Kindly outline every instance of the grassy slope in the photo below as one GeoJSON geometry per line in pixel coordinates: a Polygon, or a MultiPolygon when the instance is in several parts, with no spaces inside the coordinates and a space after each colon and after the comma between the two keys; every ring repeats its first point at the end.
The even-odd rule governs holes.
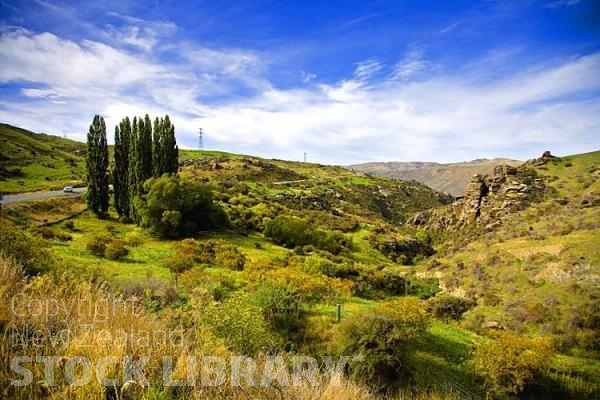
{"type": "MultiPolygon", "coordinates": [[[[600,364],[594,351],[583,351],[573,344],[585,340],[586,335],[592,335],[593,329],[571,328],[570,321],[587,312],[593,312],[599,294],[600,258],[600,214],[598,210],[600,195],[600,151],[563,158],[557,162],[537,167],[538,173],[551,183],[546,199],[515,215],[496,231],[485,234],[462,248],[436,256],[437,263],[428,262],[419,267],[423,274],[441,276],[441,283],[446,289],[459,295],[477,298],[478,306],[466,314],[461,326],[483,333],[482,322],[496,321],[508,328],[528,334],[548,337],[571,356],[557,355],[549,371],[560,387],[575,388],[587,394],[600,391],[600,364]]],[[[460,347],[458,341],[454,340],[453,351],[460,347]]]]}
{"type": "Polygon", "coordinates": [[[79,142],[45,134],[37,134],[5,124],[0,124],[0,140],[3,144],[0,148],[0,171],[5,179],[0,180],[0,192],[7,193],[12,193],[61,188],[67,184],[78,184],[82,182],[85,163],[85,145],[79,142]],[[21,173],[13,176],[6,176],[6,168],[13,170],[20,167],[21,173]]]}
{"type": "MultiPolygon", "coordinates": [[[[503,318],[503,303],[521,295],[529,302],[541,301],[552,295],[569,307],[577,307],[581,301],[556,283],[531,281],[534,268],[544,269],[550,262],[569,263],[581,261],[582,256],[596,267],[600,261],[596,244],[599,240],[597,207],[590,207],[600,192],[597,179],[600,160],[598,152],[569,158],[539,171],[552,179],[558,193],[544,202],[525,211],[495,233],[441,260],[447,267],[443,272],[446,280],[454,275],[460,286],[477,290],[482,286],[471,267],[478,263],[486,269],[485,286],[492,282],[502,302],[497,306],[480,306],[472,314],[479,312],[491,318],[503,318]],[[462,261],[467,267],[462,273],[454,266],[462,261]]],[[[419,185],[401,183],[354,174],[342,168],[255,158],[218,152],[201,152],[182,150],[181,159],[203,158],[217,162],[220,169],[214,169],[211,164],[205,168],[186,167],[182,173],[209,180],[217,186],[224,181],[244,181],[249,189],[249,195],[235,194],[232,198],[241,205],[253,199],[272,205],[278,203],[274,195],[316,195],[331,191],[342,193],[344,218],[358,218],[360,227],[345,234],[355,245],[347,258],[367,266],[399,269],[408,274],[412,267],[397,266],[371,246],[363,237],[373,234],[375,225],[385,223],[385,218],[378,213],[377,206],[368,202],[376,196],[399,210],[398,215],[407,216],[419,209],[439,205],[435,193],[419,185]],[[244,167],[248,159],[266,162],[279,168],[274,171],[244,167]],[[274,181],[287,180],[291,177],[307,181],[286,185],[272,185],[274,181]],[[411,193],[396,197],[380,195],[382,191],[411,193]]],[[[118,223],[114,218],[100,222],[87,212],[73,219],[76,229],[70,233],[74,240],[65,243],[53,241],[52,251],[67,264],[88,270],[97,270],[119,286],[152,278],[170,281],[170,275],[161,262],[173,252],[174,242],[157,240],[135,226],[118,223]],[[84,247],[93,235],[108,235],[123,239],[129,244],[130,254],[124,261],[109,261],[91,256],[84,247]]],[[[309,263],[324,261],[320,255],[294,256],[292,264],[284,268],[269,267],[292,255],[290,251],[270,243],[260,234],[251,232],[248,236],[224,232],[206,236],[199,239],[219,239],[236,245],[248,258],[244,272],[234,272],[220,268],[207,268],[206,273],[214,279],[228,282],[237,287],[252,287],[264,277],[289,280],[292,285],[309,284],[320,276],[308,267],[309,263]]],[[[415,367],[425,374],[431,366],[464,388],[474,391],[473,377],[466,362],[472,344],[483,339],[461,327],[435,322],[430,329],[426,347],[415,367]]],[[[350,296],[340,284],[335,297],[312,306],[308,323],[319,325],[325,342],[335,341],[332,331],[336,303],[343,303],[343,317],[372,305],[374,301],[350,296]]],[[[580,385],[586,388],[600,376],[598,362],[584,358],[559,356],[553,366],[556,374],[574,380],[570,385],[580,385]]],[[[35,178],[27,178],[24,186],[35,186],[35,178]]],[[[65,231],[64,224],[49,228],[56,231],[65,231]]],[[[315,347],[320,350],[327,349],[327,343],[315,347]]],[[[527,329],[536,332],[536,326],[525,325],[527,329]]],[[[284,208],[286,212],[293,213],[299,210],[284,208]]],[[[329,215],[318,211],[316,216],[329,215]]],[[[24,213],[36,211],[27,208],[24,213]]],[[[327,281],[333,285],[341,282],[327,281]]]]}

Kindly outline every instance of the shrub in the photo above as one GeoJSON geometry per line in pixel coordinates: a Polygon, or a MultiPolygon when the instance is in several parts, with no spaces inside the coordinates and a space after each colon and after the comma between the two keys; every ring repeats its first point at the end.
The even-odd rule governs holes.
{"type": "Polygon", "coordinates": [[[351,248],[351,241],[346,238],[341,232],[332,232],[328,231],[316,230],[312,234],[310,241],[314,246],[322,250],[328,251],[332,254],[336,255],[343,251],[343,250],[351,248]]]}
{"type": "Polygon", "coordinates": [[[351,247],[351,242],[340,232],[335,232],[316,230],[306,221],[295,217],[281,215],[268,222],[263,233],[274,242],[291,249],[308,245],[312,245],[319,249],[329,252],[333,254],[338,254],[342,251],[351,247]]]}
{"type": "Polygon", "coordinates": [[[217,240],[210,240],[206,241],[198,242],[198,255],[197,253],[199,263],[208,264],[213,264],[215,261],[217,248],[219,244],[217,240]]]}
{"type": "Polygon", "coordinates": [[[36,233],[44,239],[49,240],[58,240],[64,242],[70,241],[72,240],[72,236],[68,234],[61,232],[57,232],[47,227],[40,227],[35,230],[36,233]]]}
{"type": "Polygon", "coordinates": [[[112,260],[119,260],[123,258],[128,255],[129,251],[125,246],[125,242],[121,240],[111,240],[106,246],[104,251],[104,255],[107,259],[112,260]]]}
{"type": "MultiPolygon", "coordinates": [[[[385,294],[396,295],[406,294],[407,288],[407,283],[404,277],[393,271],[383,270],[365,269],[360,273],[364,281],[367,285],[367,287],[363,287],[359,286],[357,295],[368,298],[373,297],[373,293],[370,293],[371,290],[376,290],[385,292],[385,294]]],[[[374,297],[381,297],[380,293],[379,296],[374,297]]]]}
{"type": "Polygon", "coordinates": [[[357,277],[361,274],[358,269],[352,265],[347,263],[334,263],[323,259],[319,266],[319,272],[329,277],[347,279],[351,277],[357,277]]]}
{"type": "Polygon", "coordinates": [[[31,275],[38,275],[51,269],[53,265],[53,261],[47,249],[47,244],[42,240],[26,231],[4,226],[0,226],[0,253],[3,253],[5,257],[14,259],[22,266],[24,274],[31,275]]]}
{"type": "Polygon", "coordinates": [[[107,245],[111,240],[109,237],[103,236],[95,236],[92,240],[87,243],[86,248],[90,253],[98,257],[105,257],[105,253],[107,245]]]}
{"type": "Polygon", "coordinates": [[[511,333],[501,333],[496,340],[490,340],[477,344],[471,361],[476,373],[484,379],[486,390],[488,394],[503,396],[521,393],[527,384],[534,382],[536,377],[542,374],[551,358],[550,345],[542,339],[531,339],[511,333]]]}
{"type": "Polygon", "coordinates": [[[145,188],[148,193],[145,203],[140,204],[142,220],[142,225],[149,228],[153,233],[160,237],[173,238],[192,236],[203,230],[207,230],[224,227],[228,224],[226,214],[213,200],[212,192],[209,186],[192,179],[181,179],[177,176],[165,176],[146,181],[145,188]]]}
{"type": "Polygon", "coordinates": [[[302,336],[303,326],[304,310],[297,297],[288,289],[284,287],[270,283],[264,283],[253,296],[254,303],[261,308],[264,318],[273,332],[275,332],[283,338],[291,341],[291,344],[298,344],[302,336]]]}
{"type": "Polygon", "coordinates": [[[69,220],[65,222],[63,226],[64,226],[64,228],[70,231],[75,231],[75,225],[73,221],[71,220],[69,220]]]}
{"type": "Polygon", "coordinates": [[[383,236],[377,235],[372,235],[369,239],[372,246],[384,255],[399,264],[411,264],[416,256],[432,256],[435,252],[431,245],[416,239],[410,238],[397,237],[394,235],[383,236]]]}
{"type": "Polygon", "coordinates": [[[37,231],[37,232],[42,238],[47,240],[51,240],[55,238],[55,235],[53,231],[47,228],[39,228],[37,231]]]}
{"type": "Polygon", "coordinates": [[[240,292],[236,292],[233,296],[222,303],[212,302],[203,308],[202,321],[211,331],[214,335],[223,339],[230,350],[238,354],[243,354],[248,356],[252,356],[263,350],[270,347],[276,343],[275,339],[269,330],[268,325],[263,317],[262,310],[256,305],[252,303],[251,299],[247,293],[240,292]]]}
{"type": "Polygon", "coordinates": [[[420,339],[426,332],[428,325],[428,318],[426,310],[421,306],[416,298],[410,297],[405,297],[378,304],[369,310],[356,313],[341,324],[341,354],[360,354],[364,356],[364,361],[349,363],[348,372],[351,378],[358,383],[369,386],[376,391],[391,387],[399,378],[410,373],[405,367],[407,359],[416,348],[420,339]]]}
{"type": "Polygon", "coordinates": [[[429,300],[429,308],[434,316],[447,322],[451,320],[459,321],[464,313],[474,307],[475,303],[474,301],[446,294],[441,294],[429,300]]]}
{"type": "Polygon", "coordinates": [[[436,295],[436,293],[440,292],[440,288],[439,279],[434,277],[428,278],[418,278],[414,275],[410,280],[408,293],[421,299],[427,299],[436,295]]]}
{"type": "Polygon", "coordinates": [[[237,249],[234,245],[227,244],[223,244],[219,246],[218,245],[215,257],[215,263],[218,265],[234,271],[239,271],[243,270],[245,264],[246,258],[244,254],[237,249]]]}
{"type": "Polygon", "coordinates": [[[163,266],[168,269],[171,273],[176,286],[178,283],[178,279],[181,274],[191,269],[194,265],[194,259],[193,255],[185,254],[180,254],[176,253],[171,256],[167,258],[163,261],[163,266]]]}
{"type": "Polygon", "coordinates": [[[312,229],[309,223],[298,218],[280,215],[267,223],[264,232],[265,236],[273,240],[275,243],[283,245],[288,248],[293,248],[297,246],[302,246],[310,243],[310,237],[312,233],[312,229]]]}

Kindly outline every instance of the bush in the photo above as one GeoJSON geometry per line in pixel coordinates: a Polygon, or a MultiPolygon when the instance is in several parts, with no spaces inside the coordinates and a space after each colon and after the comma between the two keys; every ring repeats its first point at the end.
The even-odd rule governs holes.
{"type": "Polygon", "coordinates": [[[429,308],[434,316],[447,322],[451,320],[459,321],[464,313],[472,308],[477,304],[474,301],[446,294],[441,294],[429,300],[429,308]]]}
{"type": "Polygon", "coordinates": [[[240,271],[244,269],[246,259],[245,255],[238,250],[234,245],[223,244],[219,246],[218,245],[215,257],[215,263],[218,265],[228,269],[236,271],[240,271]]]}
{"type": "Polygon", "coordinates": [[[21,265],[25,274],[30,275],[37,275],[47,271],[53,267],[53,261],[47,249],[47,244],[42,240],[26,231],[4,226],[0,226],[0,252],[7,258],[13,258],[21,265]]]}
{"type": "Polygon", "coordinates": [[[476,346],[473,358],[471,362],[477,374],[484,379],[486,390],[488,394],[503,396],[521,393],[527,384],[533,383],[545,370],[551,357],[550,346],[547,342],[541,339],[531,339],[511,333],[501,333],[496,340],[490,340],[480,343],[476,346]]]}
{"type": "Polygon", "coordinates": [[[298,218],[280,215],[267,223],[264,232],[265,236],[271,239],[276,243],[291,249],[297,246],[302,246],[310,243],[312,228],[309,223],[298,218]]]}
{"type": "Polygon", "coordinates": [[[226,214],[213,200],[212,192],[209,186],[192,179],[181,179],[177,176],[164,176],[159,178],[147,180],[144,186],[148,194],[145,203],[140,204],[141,209],[142,225],[149,228],[153,233],[160,237],[169,238],[187,237],[195,235],[201,231],[224,227],[228,224],[226,214]]]}
{"type": "Polygon", "coordinates": [[[414,276],[410,278],[409,289],[408,293],[421,299],[427,299],[431,297],[437,295],[435,294],[441,291],[440,286],[439,279],[434,277],[428,278],[418,278],[414,276]]]}
{"type": "Polygon", "coordinates": [[[109,237],[103,236],[95,236],[92,240],[87,243],[86,248],[90,253],[98,257],[104,258],[107,245],[111,240],[109,237]]]}
{"type": "Polygon", "coordinates": [[[176,286],[178,283],[178,279],[181,274],[191,269],[194,265],[194,255],[188,254],[182,254],[175,252],[176,253],[167,258],[163,262],[163,266],[168,269],[169,269],[173,277],[176,286]]]}
{"type": "Polygon", "coordinates": [[[265,319],[272,331],[280,335],[282,339],[291,341],[288,345],[292,344],[297,345],[300,341],[302,336],[304,317],[304,311],[302,306],[296,296],[288,289],[284,287],[270,283],[264,283],[253,296],[254,303],[262,309],[264,319],[265,319]]]}
{"type": "Polygon", "coordinates": [[[431,245],[416,239],[407,237],[397,237],[393,235],[384,236],[380,235],[373,235],[369,237],[369,239],[372,246],[384,255],[399,264],[412,264],[415,257],[420,256],[432,256],[435,252],[431,245]]]}
{"type": "Polygon", "coordinates": [[[318,230],[314,230],[311,224],[299,218],[281,215],[268,222],[263,233],[274,242],[291,249],[308,245],[312,245],[319,249],[329,252],[333,254],[338,254],[344,250],[351,248],[351,242],[340,232],[334,232],[318,230]]]}
{"type": "Polygon", "coordinates": [[[405,294],[407,290],[405,278],[396,272],[392,271],[369,269],[363,269],[360,273],[363,279],[364,285],[358,285],[356,289],[356,294],[361,297],[368,298],[372,298],[383,297],[381,293],[372,293],[373,290],[385,292],[383,294],[390,295],[400,295],[405,294]]]}
{"type": "Polygon", "coordinates": [[[104,255],[107,259],[112,260],[119,260],[123,258],[128,255],[129,251],[125,246],[125,242],[121,240],[112,240],[107,244],[105,248],[104,255]]]}
{"type": "Polygon", "coordinates": [[[421,306],[416,298],[410,297],[405,297],[378,304],[369,310],[356,313],[341,324],[341,354],[348,355],[363,355],[365,359],[361,362],[349,363],[348,372],[351,378],[358,383],[366,385],[375,390],[380,390],[390,387],[397,382],[400,377],[411,374],[405,367],[407,358],[417,349],[420,339],[426,332],[428,325],[428,318],[426,310],[421,306]]]}
{"type": "Polygon", "coordinates": [[[247,293],[240,292],[236,292],[233,296],[222,303],[212,302],[203,308],[202,321],[211,331],[216,336],[224,339],[227,346],[232,352],[249,356],[253,356],[259,352],[271,347],[277,342],[269,330],[268,324],[263,317],[262,310],[256,305],[252,303],[251,299],[247,293]]]}
{"type": "Polygon", "coordinates": [[[210,240],[206,241],[198,242],[198,262],[200,263],[212,265],[215,261],[217,248],[220,243],[216,240],[210,240]]]}
{"type": "Polygon", "coordinates": [[[73,221],[69,220],[65,222],[63,226],[64,226],[64,228],[70,231],[75,231],[75,225],[73,221]]]}
{"type": "Polygon", "coordinates": [[[72,236],[68,234],[60,232],[56,232],[46,227],[43,227],[36,229],[35,232],[44,239],[49,240],[58,240],[64,242],[70,241],[72,240],[72,236]]]}
{"type": "Polygon", "coordinates": [[[322,250],[328,251],[332,254],[336,255],[346,249],[350,248],[352,244],[350,240],[345,237],[342,232],[333,232],[327,231],[317,230],[312,233],[310,240],[310,243],[316,247],[322,250]]]}

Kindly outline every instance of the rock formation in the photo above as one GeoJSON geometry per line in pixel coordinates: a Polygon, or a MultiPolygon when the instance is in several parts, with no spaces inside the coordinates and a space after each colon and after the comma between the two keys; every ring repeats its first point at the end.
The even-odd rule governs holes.
{"type": "Polygon", "coordinates": [[[480,225],[490,230],[499,225],[514,212],[525,208],[532,202],[542,198],[546,186],[529,165],[541,165],[559,158],[545,151],[541,158],[533,160],[519,167],[514,167],[507,165],[499,165],[494,168],[493,175],[474,175],[468,185],[464,197],[458,199],[449,207],[434,212],[427,217],[421,214],[412,219],[413,225],[426,225],[436,229],[444,229],[474,225],[480,225]]]}

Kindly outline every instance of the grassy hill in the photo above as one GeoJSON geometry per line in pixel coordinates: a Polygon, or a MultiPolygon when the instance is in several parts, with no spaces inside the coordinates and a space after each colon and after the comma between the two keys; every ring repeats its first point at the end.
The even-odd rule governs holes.
{"type": "MultiPolygon", "coordinates": [[[[280,354],[288,361],[295,355],[339,355],[346,351],[363,351],[372,369],[343,377],[342,387],[232,387],[202,388],[202,398],[301,398],[346,399],[381,398],[388,389],[391,398],[454,399],[485,397],[487,378],[473,367],[474,348],[496,342],[501,335],[512,332],[527,342],[539,338],[549,343],[548,358],[541,369],[535,369],[518,396],[489,393],[497,398],[596,398],[600,392],[598,294],[600,222],[598,215],[600,192],[600,152],[562,158],[531,167],[545,183],[544,195],[510,214],[493,231],[477,225],[437,230],[425,225],[414,226],[414,215],[443,211],[453,199],[418,183],[374,177],[339,167],[261,158],[220,152],[182,150],[180,176],[206,182],[231,223],[226,228],[199,234],[191,240],[162,240],[142,227],[120,221],[112,209],[108,219],[100,220],[85,210],[82,198],[55,199],[15,204],[2,211],[0,273],[0,327],[31,325],[37,329],[71,328],[75,340],[57,349],[41,346],[31,350],[34,355],[78,354],[89,333],[80,326],[94,322],[95,332],[137,329],[166,330],[182,327],[188,332],[183,349],[160,345],[96,346],[84,353],[94,362],[106,355],[152,352],[153,359],[146,369],[153,386],[133,394],[132,398],[188,398],[198,393],[194,389],[163,386],[160,356],[253,355],[261,365],[267,355],[280,354]],[[99,322],[92,316],[40,318],[14,316],[6,306],[18,290],[27,299],[79,299],[85,302],[108,298],[135,301],[137,313],[124,310],[99,322]],[[308,223],[308,228],[338,241],[339,246],[329,250],[312,244],[285,247],[263,233],[269,222],[283,216],[308,223]],[[443,294],[470,306],[455,318],[435,310],[443,294]],[[98,242],[125,249],[127,254],[116,258],[95,255],[98,242]],[[24,277],[17,266],[21,263],[49,269],[39,277],[24,277]],[[193,254],[193,265],[178,272],[170,267],[180,254],[193,254]],[[336,313],[338,303],[342,307],[339,322],[336,313]]],[[[74,398],[110,396],[100,384],[71,389],[63,380],[50,392],[57,397],[67,393],[74,398]]],[[[26,392],[7,391],[0,394],[13,398],[43,398],[43,387],[26,392]]],[[[8,371],[0,370],[2,380],[15,378],[8,371]]],[[[508,369],[517,371],[526,356],[508,369]]],[[[36,381],[43,373],[42,365],[35,371],[36,381]]],[[[185,367],[177,367],[178,376],[185,376],[185,367]]],[[[321,371],[318,382],[329,382],[321,371]]]]}
{"type": "Polygon", "coordinates": [[[414,180],[442,192],[451,194],[454,196],[462,196],[471,177],[475,174],[490,174],[496,165],[502,164],[516,166],[522,163],[521,161],[503,158],[490,159],[492,160],[485,159],[463,162],[442,164],[430,162],[375,162],[352,165],[348,168],[358,171],[375,175],[405,180],[414,180]]]}
{"type": "Polygon", "coordinates": [[[68,184],[82,184],[85,164],[85,144],[51,135],[35,133],[6,124],[0,124],[0,141],[4,144],[0,148],[0,193],[12,193],[61,188],[68,184]]]}

